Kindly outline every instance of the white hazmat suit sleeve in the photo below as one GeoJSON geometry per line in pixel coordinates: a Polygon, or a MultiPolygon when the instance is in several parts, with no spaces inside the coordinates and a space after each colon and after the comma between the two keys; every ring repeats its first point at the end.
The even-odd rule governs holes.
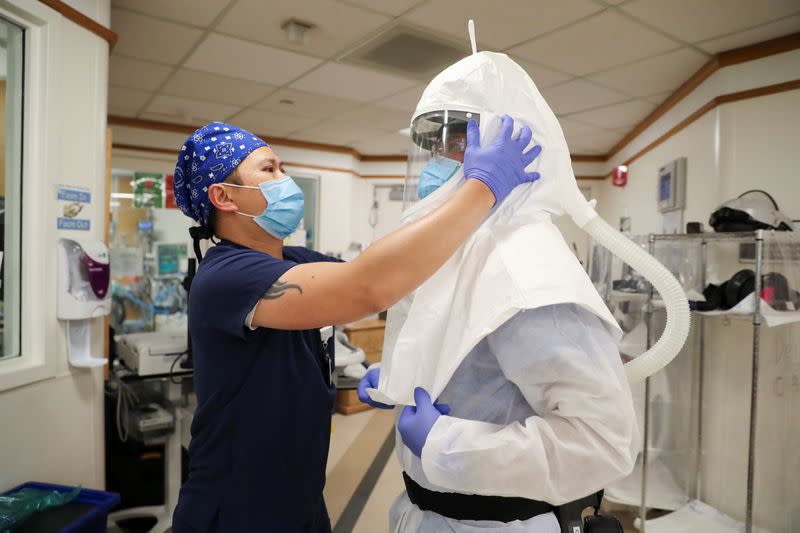
{"type": "Polygon", "coordinates": [[[434,424],[422,452],[422,468],[427,478],[436,485],[456,491],[487,495],[514,496],[544,501],[557,505],[585,496],[630,473],[638,450],[638,433],[630,390],[614,340],[599,318],[576,304],[548,306],[520,312],[489,336],[488,344],[506,378],[515,384],[536,415],[504,425],[443,416],[434,424]]]}

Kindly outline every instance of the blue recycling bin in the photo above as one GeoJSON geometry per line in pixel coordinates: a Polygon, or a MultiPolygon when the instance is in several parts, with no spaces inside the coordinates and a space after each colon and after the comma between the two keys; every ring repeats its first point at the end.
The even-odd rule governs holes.
{"type": "MultiPolygon", "coordinates": [[[[33,515],[14,529],[14,533],[107,533],[107,518],[110,511],[120,503],[120,496],[116,493],[83,488],[74,500],[64,505],[46,509],[33,515]]],[[[10,495],[25,488],[47,491],[72,492],[76,487],[34,482],[29,482],[8,491],[3,495],[10,495]]]]}

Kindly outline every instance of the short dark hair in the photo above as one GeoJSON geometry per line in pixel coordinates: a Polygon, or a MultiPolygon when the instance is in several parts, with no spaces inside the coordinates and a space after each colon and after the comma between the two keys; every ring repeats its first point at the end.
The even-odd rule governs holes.
{"type": "MultiPolygon", "coordinates": [[[[212,235],[216,235],[217,225],[217,214],[216,209],[212,207],[207,220],[204,226],[210,231],[212,235]]],[[[226,178],[223,182],[232,183],[237,185],[241,185],[242,183],[241,177],[239,175],[237,166],[226,178]]]]}

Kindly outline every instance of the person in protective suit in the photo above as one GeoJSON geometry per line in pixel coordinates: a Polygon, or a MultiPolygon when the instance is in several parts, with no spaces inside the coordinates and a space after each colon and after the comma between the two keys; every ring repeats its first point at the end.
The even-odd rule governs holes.
{"type": "Polygon", "coordinates": [[[562,531],[555,507],[590,495],[632,472],[639,442],[630,389],[616,344],[621,335],[618,326],[550,217],[565,214],[564,201],[578,193],[564,136],[555,117],[526,72],[504,54],[481,52],[468,57],[437,75],[424,92],[413,117],[403,224],[411,223],[451,197],[464,183],[463,156],[479,125],[482,137],[507,126],[499,117],[508,112],[533,131],[533,140],[544,148],[541,156],[527,170],[538,170],[542,179],[517,189],[490,213],[482,225],[433,277],[389,311],[382,365],[372,366],[358,388],[361,400],[376,407],[406,406],[398,411],[396,454],[403,469],[406,488],[389,513],[392,532],[488,531],[554,533],[562,531]]]}

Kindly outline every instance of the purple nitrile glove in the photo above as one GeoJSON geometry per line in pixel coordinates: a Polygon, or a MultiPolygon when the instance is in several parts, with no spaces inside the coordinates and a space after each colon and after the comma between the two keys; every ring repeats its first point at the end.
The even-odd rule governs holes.
{"type": "Polygon", "coordinates": [[[421,387],[417,387],[414,392],[415,406],[406,406],[400,415],[397,425],[403,442],[416,456],[421,458],[421,454],[431,429],[440,416],[450,414],[450,408],[449,404],[433,404],[427,391],[421,387]]]}
{"type": "Polygon", "coordinates": [[[532,138],[532,131],[527,127],[522,127],[518,139],[512,139],[514,120],[507,115],[502,117],[502,125],[495,139],[483,146],[480,145],[480,133],[478,124],[473,120],[469,121],[467,127],[467,144],[464,156],[464,176],[468,179],[476,179],[482,182],[491,190],[495,197],[495,204],[500,203],[516,186],[538,180],[541,175],[537,172],[528,173],[524,170],[541,153],[541,146],[537,145],[524,152],[532,138]]]}
{"type": "Polygon", "coordinates": [[[380,409],[393,409],[395,406],[388,405],[372,400],[367,393],[367,388],[372,388],[377,389],[379,384],[380,368],[374,368],[369,370],[359,383],[357,391],[358,397],[361,402],[380,409]]]}

